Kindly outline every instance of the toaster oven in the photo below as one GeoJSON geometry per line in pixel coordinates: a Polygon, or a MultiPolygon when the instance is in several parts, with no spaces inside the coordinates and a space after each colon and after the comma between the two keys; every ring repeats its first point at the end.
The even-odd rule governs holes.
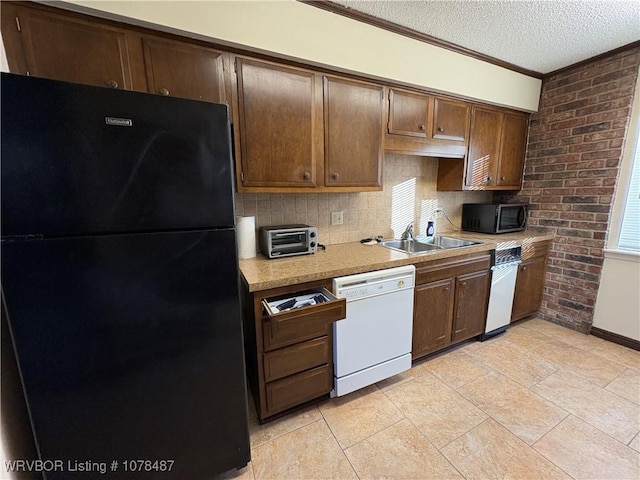
{"type": "Polygon", "coordinates": [[[298,255],[311,254],[316,252],[317,248],[317,228],[303,224],[292,224],[290,225],[265,226],[259,227],[258,239],[259,247],[262,253],[269,258],[277,258],[298,255]]]}

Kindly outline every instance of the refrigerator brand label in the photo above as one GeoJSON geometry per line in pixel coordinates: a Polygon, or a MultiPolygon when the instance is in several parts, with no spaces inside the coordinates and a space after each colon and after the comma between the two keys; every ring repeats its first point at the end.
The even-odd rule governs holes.
{"type": "Polygon", "coordinates": [[[120,126],[125,126],[129,127],[133,126],[133,123],[131,119],[120,118],[112,117],[105,117],[105,122],[107,125],[120,126]]]}

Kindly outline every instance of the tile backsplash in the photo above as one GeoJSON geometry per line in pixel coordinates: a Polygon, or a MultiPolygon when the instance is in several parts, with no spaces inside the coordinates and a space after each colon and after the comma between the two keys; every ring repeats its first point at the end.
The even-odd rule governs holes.
{"type": "MultiPolygon", "coordinates": [[[[462,203],[474,203],[491,202],[493,193],[476,191],[458,192],[440,192],[436,191],[438,160],[434,158],[389,154],[385,155],[383,190],[378,192],[346,193],[304,193],[300,194],[236,193],[236,214],[240,216],[256,216],[256,226],[301,223],[313,225],[318,228],[319,241],[326,245],[359,241],[359,239],[381,235],[387,238],[398,237],[409,222],[415,221],[415,233],[424,234],[429,220],[437,206],[441,207],[458,230],[460,226],[461,208],[462,203]],[[343,211],[343,225],[330,225],[331,212],[343,211]]],[[[436,219],[436,231],[451,231],[455,228],[444,217],[436,219]]]]}

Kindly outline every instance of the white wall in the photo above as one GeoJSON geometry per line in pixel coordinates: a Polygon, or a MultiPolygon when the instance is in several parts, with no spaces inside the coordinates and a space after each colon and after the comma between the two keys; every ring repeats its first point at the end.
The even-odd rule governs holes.
{"type": "Polygon", "coordinates": [[[208,38],[276,53],[379,77],[386,78],[478,100],[528,111],[537,111],[541,85],[541,80],[393,33],[292,0],[260,1],[114,1],[66,0],[67,8],[75,9],[79,6],[99,11],[101,16],[134,19],[143,24],[147,22],[208,38]]]}
{"type": "Polygon", "coordinates": [[[631,174],[640,128],[640,74],[636,86],[631,120],[628,128],[615,196],[603,266],[595,308],[593,322],[594,327],[640,341],[640,253],[625,252],[617,249],[618,241],[631,174]]]}

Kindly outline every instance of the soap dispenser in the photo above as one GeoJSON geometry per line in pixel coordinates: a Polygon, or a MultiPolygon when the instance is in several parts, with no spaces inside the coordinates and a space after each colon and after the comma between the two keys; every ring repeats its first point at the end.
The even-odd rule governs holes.
{"type": "Polygon", "coordinates": [[[433,237],[435,234],[435,221],[433,217],[431,217],[428,221],[426,232],[426,236],[429,237],[433,237]]]}

